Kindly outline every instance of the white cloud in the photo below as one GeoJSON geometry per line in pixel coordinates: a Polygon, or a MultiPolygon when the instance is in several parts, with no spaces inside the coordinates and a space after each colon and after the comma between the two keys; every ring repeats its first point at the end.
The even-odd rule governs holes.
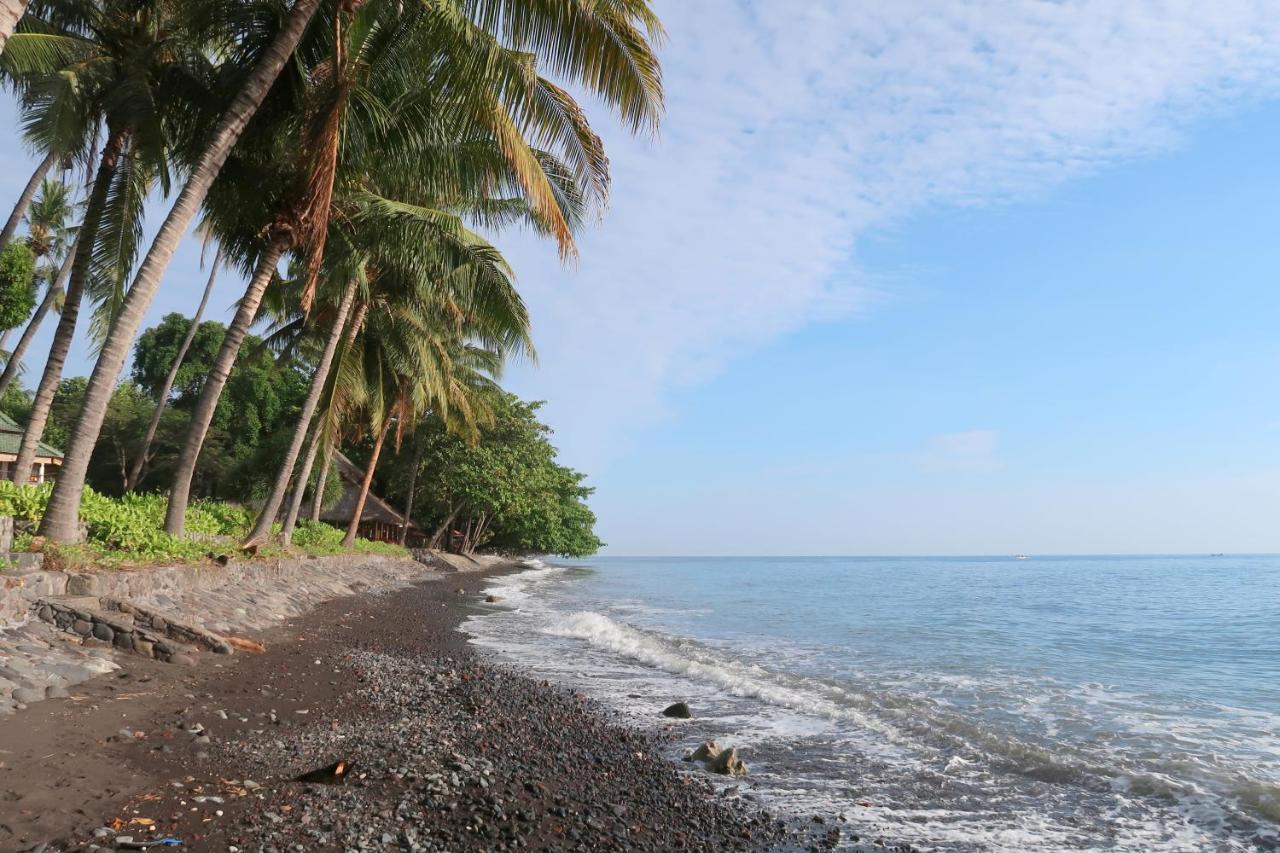
{"type": "Polygon", "coordinates": [[[945,434],[932,437],[921,452],[913,455],[912,459],[919,468],[928,471],[957,472],[983,472],[995,469],[1000,464],[997,455],[998,436],[992,430],[972,430],[963,432],[945,434]]]}
{"type": "Polygon", "coordinates": [[[670,106],[660,142],[635,141],[607,131],[614,171],[614,205],[603,225],[582,240],[582,262],[574,272],[559,270],[551,251],[524,240],[509,248],[534,311],[543,368],[519,379],[520,391],[551,400],[549,414],[571,461],[591,468],[622,447],[630,431],[662,418],[670,391],[705,380],[735,356],[813,322],[862,309],[873,293],[852,256],[859,235],[934,205],[991,203],[1045,190],[1076,175],[1171,145],[1185,123],[1245,99],[1274,95],[1280,63],[1280,6],[1274,2],[1115,0],[854,3],[841,0],[747,3],[736,0],[658,0],[672,39],[663,54],[670,106]]]}

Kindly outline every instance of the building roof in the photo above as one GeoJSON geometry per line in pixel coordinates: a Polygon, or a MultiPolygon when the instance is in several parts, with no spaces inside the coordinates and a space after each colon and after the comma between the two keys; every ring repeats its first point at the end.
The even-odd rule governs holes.
{"type": "MultiPolygon", "coordinates": [[[[0,454],[11,454],[17,456],[25,429],[0,411],[0,454]]],[[[37,457],[48,457],[61,460],[64,455],[62,451],[42,442],[37,447],[37,457]]]]}
{"type": "MultiPolygon", "coordinates": [[[[340,452],[335,452],[333,467],[342,479],[344,490],[338,502],[331,508],[322,511],[320,518],[326,522],[345,525],[350,522],[363,478],[365,472],[340,452]]],[[[379,522],[398,526],[404,524],[404,516],[370,490],[361,515],[361,522],[379,522]]]]}

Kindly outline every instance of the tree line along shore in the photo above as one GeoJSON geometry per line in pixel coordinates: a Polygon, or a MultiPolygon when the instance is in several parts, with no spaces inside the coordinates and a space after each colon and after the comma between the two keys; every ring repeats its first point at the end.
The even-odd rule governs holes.
{"type": "Polygon", "coordinates": [[[21,141],[37,162],[0,233],[0,440],[0,512],[18,519],[18,545],[73,560],[198,559],[214,544],[249,549],[426,546],[584,555],[598,548],[582,475],[559,464],[535,404],[519,400],[497,384],[510,359],[536,359],[530,316],[497,241],[515,229],[540,235],[571,263],[580,229],[600,216],[609,202],[609,160],[577,92],[634,134],[656,133],[664,104],[656,47],[664,30],[647,0],[599,4],[568,0],[36,0],[0,2],[0,76],[16,103],[21,141]],[[192,230],[203,243],[206,280],[177,282],[165,274],[180,241],[192,230]],[[243,276],[246,286],[227,324],[204,318],[218,275],[243,276]],[[389,545],[357,544],[369,501],[399,508],[389,545]],[[191,314],[173,313],[143,332],[144,317],[161,286],[191,296],[191,314]],[[96,360],[88,378],[63,375],[75,335],[83,335],[96,360]],[[39,376],[24,374],[38,330],[54,327],[39,376]],[[336,502],[350,518],[341,531],[321,519],[336,502]]]}

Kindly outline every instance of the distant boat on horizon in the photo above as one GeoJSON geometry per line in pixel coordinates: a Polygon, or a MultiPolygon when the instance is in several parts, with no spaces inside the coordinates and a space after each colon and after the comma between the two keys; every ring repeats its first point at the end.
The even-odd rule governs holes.
{"type": "Polygon", "coordinates": [[[1016,554],[1013,559],[1020,560],[1025,560],[1029,559],[1028,555],[1022,554],[1016,554]]]}

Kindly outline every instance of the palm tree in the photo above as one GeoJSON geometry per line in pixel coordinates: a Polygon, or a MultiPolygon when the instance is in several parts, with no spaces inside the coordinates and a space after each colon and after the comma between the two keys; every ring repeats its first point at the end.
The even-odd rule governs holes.
{"type": "MultiPolygon", "coordinates": [[[[571,152],[574,174],[582,174],[604,161],[600,146],[564,90],[538,84],[532,61],[542,58],[553,72],[599,96],[637,130],[655,125],[661,106],[661,81],[648,38],[660,34],[659,23],[644,0],[604,4],[547,4],[533,0],[444,0],[417,8],[389,0],[372,0],[365,5],[428,21],[401,50],[387,54],[387,63],[401,68],[401,80],[430,78],[433,86],[418,86],[419,113],[445,114],[487,124],[540,217],[553,223],[561,204],[552,182],[521,130],[544,134],[546,143],[571,152]],[[560,133],[545,128],[547,115],[558,114],[560,133]]],[[[40,530],[57,541],[72,538],[87,462],[99,432],[112,388],[123,366],[129,345],[177,241],[206,194],[231,145],[298,42],[318,0],[297,0],[289,21],[301,20],[292,39],[267,76],[242,90],[208,153],[198,166],[132,284],[107,337],[86,394],[83,413],[72,436],[67,458],[40,530]]],[[[303,221],[309,272],[318,270],[328,232],[327,224],[346,107],[368,119],[377,119],[377,100],[364,101],[366,90],[353,86],[342,55],[370,30],[342,25],[354,5],[344,1],[335,16],[334,41],[324,57],[332,56],[330,98],[319,106],[326,118],[312,169],[303,221]]],[[[378,130],[379,121],[346,123],[348,131],[378,130]]],[[[563,249],[570,247],[567,222],[555,227],[563,249]]],[[[287,460],[291,468],[300,440],[287,460]]],[[[274,511],[281,500],[273,493],[274,511]]]]}
{"type": "Polygon", "coordinates": [[[13,481],[19,483],[28,482],[32,468],[74,335],[81,297],[88,279],[92,250],[116,165],[128,139],[128,131],[119,128],[111,130],[98,162],[98,170],[85,207],[85,217],[81,225],[61,314],[40,382],[33,400],[32,409],[13,468],[13,481]]]}
{"type": "Polygon", "coordinates": [[[477,421],[493,418],[485,400],[497,389],[490,377],[497,377],[502,365],[504,355],[499,351],[462,344],[460,339],[425,338],[423,326],[412,330],[409,337],[402,340],[387,334],[369,336],[378,351],[372,360],[378,376],[371,382],[371,426],[377,434],[343,542],[346,547],[353,546],[382,449],[392,425],[397,427],[397,447],[404,429],[423,415],[433,412],[472,441],[477,437],[477,421]]]}
{"type": "MultiPolygon", "coordinates": [[[[611,9],[599,15],[584,15],[585,9],[569,7],[560,18],[535,3],[472,3],[464,15],[424,15],[383,63],[401,72],[388,76],[397,109],[384,114],[417,116],[421,101],[437,108],[421,114],[439,126],[440,106],[467,142],[484,142],[466,130],[482,128],[502,156],[524,198],[492,201],[480,213],[499,224],[514,214],[527,217],[556,237],[565,256],[573,253],[571,214],[584,198],[605,197],[608,169],[601,145],[570,95],[538,76],[529,58],[543,56],[554,69],[589,87],[638,128],[656,122],[662,100],[657,63],[644,36],[632,23],[639,17],[654,35],[661,29],[643,1],[625,10],[611,9]],[[421,74],[422,63],[404,65],[404,58],[443,55],[433,68],[441,73],[431,86],[404,91],[405,72],[421,74]],[[567,166],[529,144],[529,135],[555,146],[566,158],[567,166]],[[438,97],[442,91],[456,93],[452,100],[438,97]],[[402,49],[416,43],[422,52],[402,49]]],[[[358,45],[342,43],[343,29],[336,30],[335,61],[327,67],[333,85],[316,168],[307,186],[319,187],[312,210],[307,283],[300,296],[304,309],[309,303],[327,232],[315,227],[332,215],[344,113],[350,91],[378,92],[379,78],[352,80],[346,69],[362,70],[368,63],[342,62],[358,45]]],[[[268,535],[291,478],[292,469],[305,438],[314,404],[305,409],[269,497],[245,545],[257,544],[268,535]]],[[[409,205],[362,188],[347,199],[364,203],[368,211],[440,221],[440,198],[438,186],[419,202],[409,205]]],[[[418,180],[418,172],[384,161],[420,155],[421,144],[377,146],[383,164],[369,171],[370,178],[418,180]]],[[[320,395],[326,377],[316,376],[308,403],[320,395]]],[[[348,134],[378,130],[377,123],[354,124],[348,134]]],[[[370,27],[352,25],[346,33],[368,33],[370,27]]],[[[332,348],[341,331],[331,331],[332,348]]]]}
{"type": "Polygon", "coordinates": [[[24,31],[15,36],[10,47],[27,47],[26,41],[57,44],[52,66],[31,59],[10,71],[20,91],[26,136],[43,150],[83,152],[105,127],[106,141],[96,167],[79,234],[59,321],[14,468],[15,481],[25,482],[44,431],[49,411],[76,330],[83,294],[93,291],[99,300],[120,289],[133,262],[141,227],[143,203],[153,181],[168,189],[169,131],[181,106],[176,92],[190,90],[191,81],[201,79],[207,63],[183,17],[170,18],[172,2],[157,0],[128,4],[90,4],[56,0],[44,3],[24,20],[24,31]]]}
{"type": "Polygon", "coordinates": [[[146,466],[150,460],[150,450],[174,383],[198,330],[215,282],[222,255],[220,248],[215,251],[207,281],[200,302],[185,336],[179,347],[157,397],[157,401],[140,446],[124,480],[124,492],[132,492],[141,480],[146,466]]]}
{"type": "MultiPolygon", "coordinates": [[[[46,180],[41,185],[39,198],[32,206],[28,198],[28,213],[24,216],[28,229],[27,243],[37,263],[35,278],[50,283],[56,275],[57,259],[61,254],[68,232],[64,224],[71,211],[70,193],[62,182],[46,180]],[[52,260],[46,260],[51,253],[56,253],[52,260]]],[[[0,352],[5,349],[13,329],[5,329],[0,335],[0,352]]]]}
{"type": "Polygon", "coordinates": [[[9,245],[19,224],[23,219],[37,191],[45,180],[48,173],[59,157],[55,152],[48,152],[36,167],[15,204],[0,233],[0,251],[9,245]]]}
{"type": "Polygon", "coordinates": [[[181,237],[185,233],[236,141],[293,53],[320,4],[320,0],[296,0],[270,47],[257,59],[239,91],[208,138],[203,151],[168,216],[162,224],[123,301],[118,316],[108,332],[85,393],[82,414],[72,434],[64,462],[40,526],[40,534],[59,542],[73,541],[77,535],[79,507],[89,461],[100,432],[110,398],[141,322],[181,237]]]}
{"type": "MultiPolygon", "coordinates": [[[[332,40],[319,39],[298,52],[311,65],[296,94],[297,105],[272,104],[278,126],[259,122],[256,135],[267,137],[254,164],[251,146],[239,163],[246,186],[230,178],[215,187],[211,217],[227,234],[245,230],[238,218],[249,208],[253,234],[268,233],[266,246],[254,245],[261,258],[196,407],[171,488],[165,530],[180,536],[198,456],[224,383],[281,256],[296,247],[304,251],[306,273],[298,297],[304,313],[312,300],[329,233],[331,210],[341,213],[341,228],[360,220],[416,218],[437,231],[460,232],[459,211],[498,225],[524,216],[540,231],[557,235],[565,247],[586,191],[571,185],[577,176],[592,188],[604,188],[607,172],[600,145],[579,111],[549,94],[536,100],[527,123],[541,136],[560,143],[570,159],[567,165],[537,151],[511,130],[517,120],[493,102],[493,93],[453,66],[429,61],[442,50],[437,15],[402,11],[394,3],[375,0],[361,6],[350,23],[338,18],[332,40]],[[460,94],[443,100],[471,103],[470,112],[435,109],[433,100],[453,89],[460,94]],[[256,209],[264,189],[275,191],[274,208],[264,212],[256,209]],[[415,202],[407,206],[374,191],[377,184],[415,202]],[[494,197],[494,190],[513,190],[532,201],[494,197]],[[290,150],[303,151],[302,159],[288,157],[290,150]]],[[[536,77],[524,81],[542,94],[549,84],[536,77]]],[[[284,491],[275,489],[268,503],[278,506],[284,491]]],[[[317,400],[327,378],[321,374],[315,381],[317,400]]],[[[330,330],[335,350],[341,327],[330,330]]],[[[477,63],[470,58],[464,68],[473,71],[477,63]]],[[[285,460],[292,468],[298,449],[285,460]]]]}

